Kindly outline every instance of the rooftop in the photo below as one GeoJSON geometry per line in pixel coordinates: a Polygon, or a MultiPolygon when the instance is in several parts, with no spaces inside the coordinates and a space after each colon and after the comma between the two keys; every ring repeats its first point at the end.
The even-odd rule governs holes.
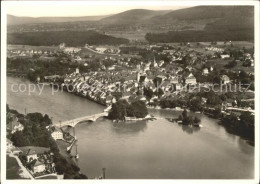
{"type": "Polygon", "coordinates": [[[46,150],[46,152],[50,151],[50,148],[41,147],[29,146],[25,146],[23,147],[19,147],[19,148],[23,153],[28,155],[37,154],[41,154],[45,152],[46,150]]]}

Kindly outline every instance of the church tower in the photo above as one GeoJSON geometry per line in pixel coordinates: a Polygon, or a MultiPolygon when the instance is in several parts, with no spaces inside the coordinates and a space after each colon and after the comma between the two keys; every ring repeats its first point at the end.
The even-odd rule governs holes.
{"type": "Polygon", "coordinates": [[[158,65],[155,59],[155,56],[154,58],[153,65],[154,67],[158,67],[158,65]]]}
{"type": "Polygon", "coordinates": [[[137,71],[137,78],[136,79],[138,83],[140,79],[140,71],[137,71]]]}

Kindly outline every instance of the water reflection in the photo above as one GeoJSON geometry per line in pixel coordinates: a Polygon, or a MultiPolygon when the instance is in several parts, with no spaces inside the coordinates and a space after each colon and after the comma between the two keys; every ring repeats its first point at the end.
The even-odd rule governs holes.
{"type": "Polygon", "coordinates": [[[183,131],[189,134],[193,134],[194,132],[198,132],[200,129],[200,127],[196,127],[192,126],[179,124],[179,126],[181,126],[183,131]]]}
{"type": "MultiPolygon", "coordinates": [[[[200,129],[201,128],[197,126],[187,125],[179,124],[178,122],[179,127],[182,127],[183,132],[187,133],[188,134],[193,134],[194,132],[198,132],[200,129]]],[[[169,122],[173,123],[177,123],[175,122],[176,120],[172,118],[166,118],[169,122]]]]}
{"type": "MultiPolygon", "coordinates": [[[[227,133],[224,127],[218,125],[217,121],[202,114],[196,114],[189,112],[190,116],[198,116],[201,120],[203,128],[189,127],[179,124],[169,122],[163,117],[173,118],[177,118],[183,111],[157,110],[149,110],[150,114],[161,117],[152,122],[138,122],[130,124],[114,124],[111,120],[99,119],[93,123],[89,122],[80,123],[75,128],[78,141],[78,146],[73,147],[71,152],[74,156],[77,148],[80,157],[78,162],[82,173],[92,176],[97,176],[103,167],[107,167],[107,178],[112,179],[124,179],[128,178],[137,179],[191,179],[238,179],[253,178],[254,170],[254,148],[234,135],[227,133]],[[192,141],[190,134],[193,134],[192,141]]],[[[62,121],[93,114],[103,112],[104,107],[84,99],[68,93],[57,92],[55,96],[50,95],[50,88],[44,88],[42,95],[31,96],[19,93],[12,93],[9,88],[7,92],[7,102],[21,112],[24,112],[24,108],[27,108],[27,112],[41,112],[53,117],[54,122],[62,121]]],[[[21,79],[8,79],[8,84],[12,84],[21,79]]],[[[65,128],[68,132],[73,132],[71,128],[65,128]]]]}
{"type": "Polygon", "coordinates": [[[238,138],[238,146],[241,151],[246,154],[250,155],[254,154],[254,150],[250,149],[251,146],[253,146],[249,144],[251,143],[239,137],[238,138]]]}
{"type": "Polygon", "coordinates": [[[144,132],[147,127],[147,122],[145,121],[137,121],[135,122],[127,123],[123,122],[115,123],[117,122],[113,123],[114,130],[113,128],[113,130],[117,133],[121,134],[130,133],[135,133],[144,132]]]}

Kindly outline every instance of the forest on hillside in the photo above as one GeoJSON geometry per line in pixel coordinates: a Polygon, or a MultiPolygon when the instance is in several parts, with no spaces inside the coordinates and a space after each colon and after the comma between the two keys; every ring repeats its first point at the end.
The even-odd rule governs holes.
{"type": "Polygon", "coordinates": [[[11,33],[7,34],[7,40],[8,44],[27,45],[40,46],[44,46],[59,45],[59,44],[64,42],[68,46],[84,46],[85,44],[96,45],[104,44],[113,45],[125,44],[129,42],[129,40],[122,38],[118,38],[106,35],[101,34],[94,31],[51,31],[49,32],[31,32],[15,33],[11,33]]]}

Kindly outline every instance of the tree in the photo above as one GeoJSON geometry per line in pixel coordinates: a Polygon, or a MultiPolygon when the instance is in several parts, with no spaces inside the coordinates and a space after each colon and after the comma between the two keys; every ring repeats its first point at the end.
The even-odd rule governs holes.
{"type": "Polygon", "coordinates": [[[221,108],[217,107],[219,108],[215,108],[213,112],[213,114],[215,118],[219,118],[221,114],[221,108]]]}
{"type": "Polygon", "coordinates": [[[160,100],[160,106],[163,108],[170,108],[171,106],[170,100],[168,99],[164,99],[160,100]]]}
{"type": "Polygon", "coordinates": [[[27,162],[27,158],[25,154],[21,154],[20,156],[19,154],[19,158],[23,164],[24,166],[27,162]]]}
{"type": "Polygon", "coordinates": [[[234,60],[232,61],[230,61],[226,66],[225,64],[226,68],[230,68],[229,69],[234,67],[237,66],[237,62],[234,60]]]}
{"type": "Polygon", "coordinates": [[[183,110],[182,115],[183,119],[186,119],[187,117],[187,110],[185,108],[184,111],[183,110]]]}
{"type": "Polygon", "coordinates": [[[201,121],[197,116],[194,118],[194,124],[199,124],[201,121]]]}
{"type": "Polygon", "coordinates": [[[222,101],[219,96],[212,91],[211,91],[207,93],[207,99],[208,97],[207,102],[209,105],[219,105],[223,102],[222,101]]]}
{"type": "Polygon", "coordinates": [[[110,119],[116,119],[123,120],[124,118],[127,114],[126,115],[127,109],[126,110],[127,106],[128,104],[129,106],[128,102],[127,102],[124,100],[120,100],[118,101],[114,104],[112,104],[112,108],[108,115],[110,119]]]}
{"type": "Polygon", "coordinates": [[[242,65],[245,67],[250,67],[252,63],[249,59],[248,59],[244,61],[242,65]]]}
{"type": "Polygon", "coordinates": [[[178,120],[182,121],[183,119],[182,115],[179,115],[178,118],[178,120]]]}
{"type": "Polygon", "coordinates": [[[14,145],[18,147],[26,146],[24,144],[23,133],[21,131],[17,131],[12,135],[11,139],[14,145]]]}
{"type": "Polygon", "coordinates": [[[132,108],[134,111],[134,116],[138,118],[143,118],[148,114],[148,110],[145,103],[142,101],[136,101],[131,104],[132,108]]]}
{"type": "Polygon", "coordinates": [[[252,81],[251,80],[248,74],[243,70],[241,71],[240,72],[238,76],[238,80],[242,83],[244,84],[248,84],[252,81]]]}
{"type": "Polygon", "coordinates": [[[148,88],[144,88],[144,94],[147,98],[149,101],[151,99],[154,93],[153,93],[152,89],[148,88]]]}
{"type": "Polygon", "coordinates": [[[45,114],[43,118],[44,125],[42,126],[46,127],[48,125],[52,124],[52,121],[51,120],[47,114],[45,114]]]}
{"type": "Polygon", "coordinates": [[[164,93],[162,89],[160,87],[157,92],[158,97],[160,98],[164,93]]]}
{"type": "Polygon", "coordinates": [[[246,111],[247,112],[243,112],[240,116],[240,119],[241,123],[245,124],[247,127],[250,126],[254,126],[255,121],[254,123],[254,117],[250,112],[246,111]]]}
{"type": "Polygon", "coordinates": [[[194,98],[196,99],[192,99],[190,102],[190,104],[191,110],[196,111],[197,111],[201,110],[202,106],[201,108],[201,98],[194,98]]]}

